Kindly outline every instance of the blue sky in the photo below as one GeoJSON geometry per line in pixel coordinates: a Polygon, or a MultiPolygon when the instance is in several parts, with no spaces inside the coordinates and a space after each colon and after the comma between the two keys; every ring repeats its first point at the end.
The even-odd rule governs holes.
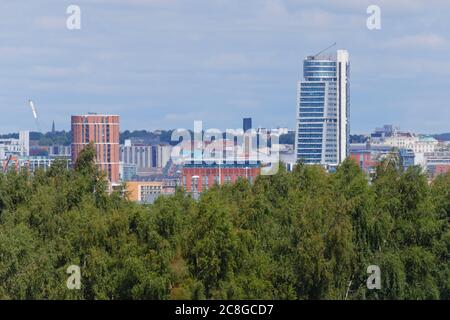
{"type": "Polygon", "coordinates": [[[70,129],[70,115],[91,112],[120,114],[122,119],[121,129],[146,129],[193,128],[193,120],[203,120],[205,128],[240,128],[242,116],[251,116],[255,126],[294,128],[296,108],[296,82],[299,77],[299,63],[306,55],[315,53],[335,41],[340,49],[348,49],[351,61],[351,127],[353,133],[369,132],[372,128],[388,123],[419,132],[450,132],[450,18],[450,1],[426,0],[120,0],[4,0],[0,5],[0,133],[36,128],[27,100],[31,97],[37,105],[41,129],[50,129],[53,119],[58,129],[70,129]],[[82,29],[71,31],[66,28],[66,7],[71,4],[80,5],[82,12],[82,29]],[[382,30],[371,31],[366,28],[367,8],[371,3],[381,7],[382,30]]]}

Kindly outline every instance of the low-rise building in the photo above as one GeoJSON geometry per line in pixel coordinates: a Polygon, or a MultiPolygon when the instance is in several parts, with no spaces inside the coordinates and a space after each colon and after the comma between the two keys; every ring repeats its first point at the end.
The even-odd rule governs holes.
{"type": "Polygon", "coordinates": [[[445,152],[441,152],[427,153],[424,154],[426,168],[431,178],[433,178],[441,174],[444,174],[450,172],[450,150],[445,152]]]}
{"type": "Polygon", "coordinates": [[[37,156],[24,156],[20,157],[16,156],[9,156],[1,162],[3,162],[2,167],[4,172],[11,170],[15,170],[17,171],[27,169],[31,174],[38,170],[47,171],[56,160],[62,160],[66,161],[66,167],[69,168],[71,164],[70,159],[62,157],[37,156]]]}
{"type": "Polygon", "coordinates": [[[380,140],[379,140],[378,144],[382,144],[400,149],[409,149],[416,153],[434,152],[439,144],[438,140],[434,139],[433,137],[422,135],[417,135],[410,133],[404,133],[398,132],[393,135],[380,140]]]}
{"type": "Polygon", "coordinates": [[[251,184],[255,181],[257,176],[259,176],[261,171],[259,162],[258,164],[247,162],[245,163],[232,163],[228,164],[215,163],[211,164],[201,163],[200,164],[190,163],[184,165],[182,171],[182,184],[187,192],[200,193],[212,187],[216,184],[221,185],[228,183],[235,183],[239,178],[248,180],[251,184]]]}
{"type": "Polygon", "coordinates": [[[3,160],[10,156],[28,156],[30,150],[29,131],[20,131],[18,139],[12,138],[4,139],[0,139],[0,160],[3,160]]]}
{"type": "Polygon", "coordinates": [[[410,149],[402,149],[394,148],[390,146],[386,145],[380,145],[367,143],[365,144],[352,144],[350,147],[350,158],[357,162],[361,169],[368,174],[372,174],[375,172],[376,168],[387,155],[393,152],[397,152],[401,162],[404,169],[405,170],[410,167],[415,165],[415,153],[410,149]]]}
{"type": "Polygon", "coordinates": [[[130,181],[125,183],[127,196],[130,201],[138,202],[143,203],[153,203],[157,197],[163,193],[163,182],[155,181],[130,181]]]}

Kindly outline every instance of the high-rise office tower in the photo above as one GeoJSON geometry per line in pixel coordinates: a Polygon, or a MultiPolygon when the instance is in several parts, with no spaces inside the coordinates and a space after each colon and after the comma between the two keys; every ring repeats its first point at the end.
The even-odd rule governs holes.
{"type": "Polygon", "coordinates": [[[71,120],[72,128],[72,163],[75,164],[81,150],[87,145],[92,142],[96,150],[96,162],[100,169],[106,173],[109,181],[116,184],[119,180],[119,124],[120,118],[116,115],[109,115],[87,114],[89,115],[72,116],[71,120]]]}
{"type": "Polygon", "coordinates": [[[252,129],[252,118],[244,118],[243,121],[243,129],[244,133],[247,132],[247,131],[252,129]]]}
{"type": "Polygon", "coordinates": [[[244,154],[246,159],[248,160],[251,152],[251,148],[252,136],[251,132],[252,128],[252,118],[244,118],[243,121],[244,141],[244,154]]]}
{"type": "Polygon", "coordinates": [[[334,167],[341,163],[349,155],[349,126],[350,90],[349,73],[350,69],[348,52],[344,50],[338,50],[336,55],[330,56],[323,55],[306,57],[303,64],[304,79],[298,83],[297,98],[297,112],[296,147],[297,159],[302,161],[306,164],[319,164],[329,167],[334,167]]]}

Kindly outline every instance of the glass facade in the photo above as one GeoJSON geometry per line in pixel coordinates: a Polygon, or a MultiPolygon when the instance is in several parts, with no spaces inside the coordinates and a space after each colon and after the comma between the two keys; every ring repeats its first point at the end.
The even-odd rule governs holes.
{"type": "Polygon", "coordinates": [[[247,132],[247,131],[252,129],[252,118],[244,118],[243,121],[243,131],[246,132],[247,132]]]}
{"type": "Polygon", "coordinates": [[[297,95],[298,103],[296,141],[297,159],[309,164],[337,165],[345,159],[347,152],[341,152],[341,148],[347,148],[348,134],[342,134],[342,128],[348,130],[348,65],[348,54],[344,51],[340,50],[336,56],[331,58],[315,57],[307,57],[304,61],[303,68],[304,80],[299,82],[297,95]],[[346,87],[344,92],[342,86],[346,87]]]}

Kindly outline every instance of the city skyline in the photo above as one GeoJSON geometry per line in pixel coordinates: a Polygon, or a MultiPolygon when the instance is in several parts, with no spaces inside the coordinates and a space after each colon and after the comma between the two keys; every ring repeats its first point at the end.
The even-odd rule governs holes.
{"type": "Polygon", "coordinates": [[[366,26],[368,1],[345,0],[340,2],[275,0],[239,2],[235,1],[216,1],[185,3],[178,1],[76,1],[82,11],[82,30],[66,30],[66,9],[70,2],[44,0],[38,4],[20,3],[0,4],[2,26],[0,56],[0,65],[4,75],[2,81],[0,133],[17,132],[21,130],[37,130],[26,102],[32,98],[37,108],[41,128],[50,128],[54,119],[58,130],[70,130],[70,115],[91,112],[121,114],[123,130],[143,129],[150,130],[188,127],[196,120],[203,120],[208,127],[239,127],[242,116],[252,116],[255,126],[295,128],[295,85],[301,75],[300,64],[304,56],[311,55],[334,42],[352,52],[352,133],[362,133],[384,123],[393,123],[411,131],[427,133],[449,132],[447,121],[450,111],[447,106],[450,65],[447,59],[450,47],[446,32],[449,26],[444,14],[450,5],[441,1],[380,1],[382,30],[370,31],[366,26]]]}

